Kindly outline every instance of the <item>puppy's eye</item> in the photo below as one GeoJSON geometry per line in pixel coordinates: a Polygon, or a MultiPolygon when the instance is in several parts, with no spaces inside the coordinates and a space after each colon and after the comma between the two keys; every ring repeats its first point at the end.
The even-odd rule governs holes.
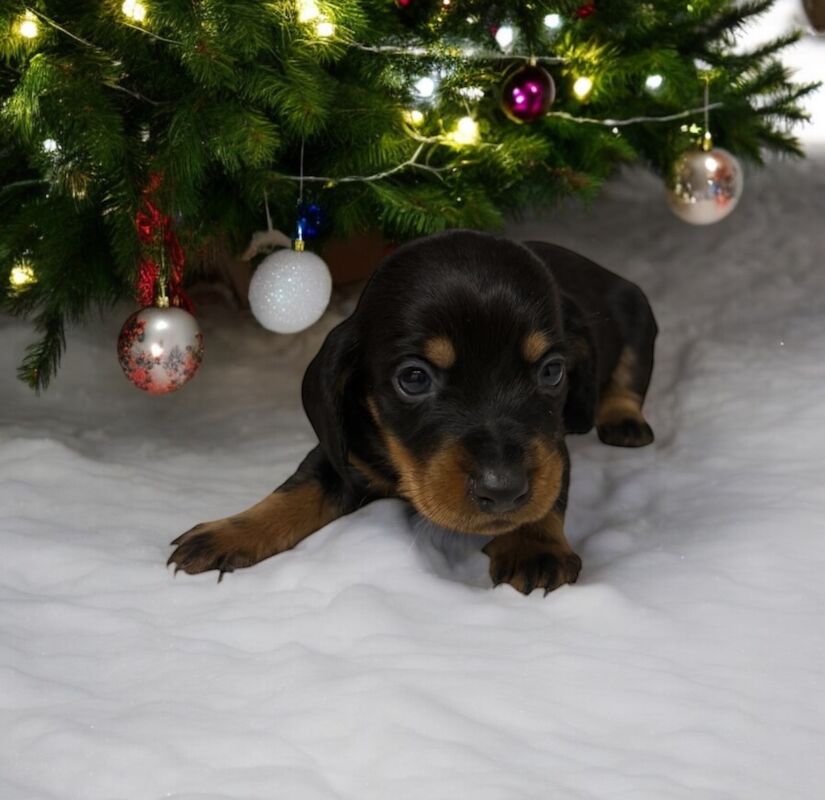
{"type": "Polygon", "coordinates": [[[539,369],[538,381],[540,386],[547,389],[556,389],[561,385],[565,375],[565,364],[564,359],[560,356],[551,356],[542,363],[539,369]]]}
{"type": "Polygon", "coordinates": [[[433,387],[433,380],[431,375],[427,369],[422,365],[418,364],[413,364],[402,367],[398,372],[395,379],[398,387],[402,394],[411,397],[421,397],[431,392],[433,387]]]}

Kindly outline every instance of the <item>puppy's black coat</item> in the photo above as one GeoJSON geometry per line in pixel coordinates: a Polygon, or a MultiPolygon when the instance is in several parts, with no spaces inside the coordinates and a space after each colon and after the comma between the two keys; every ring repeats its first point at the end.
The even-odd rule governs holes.
{"type": "Polygon", "coordinates": [[[520,245],[506,239],[468,231],[453,231],[407,244],[384,261],[368,284],[354,313],[331,332],[305,374],[302,391],[304,407],[320,442],[286,483],[256,506],[234,517],[200,525],[178,538],[169,562],[190,573],[214,569],[224,572],[250,565],[287,549],[332,520],[378,497],[406,498],[421,514],[443,527],[493,537],[485,546],[494,583],[507,582],[526,594],[540,586],[546,592],[577,578],[581,563],[566,541],[563,526],[570,469],[564,435],[587,432],[595,425],[604,443],[636,447],[652,442],[653,434],[640,411],[652,372],[656,322],[640,288],[569,250],[539,241],[520,245]]]}

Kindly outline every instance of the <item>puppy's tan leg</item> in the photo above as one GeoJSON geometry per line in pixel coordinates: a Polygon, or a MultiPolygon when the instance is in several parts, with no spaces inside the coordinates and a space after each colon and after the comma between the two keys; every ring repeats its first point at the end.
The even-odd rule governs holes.
{"type": "Polygon", "coordinates": [[[643,395],[638,391],[639,377],[639,368],[637,356],[630,347],[625,347],[615,368],[608,385],[600,397],[597,409],[596,424],[599,437],[604,443],[616,446],[638,447],[650,444],[654,438],[653,432],[642,413],[643,395]]]}
{"type": "Polygon", "coordinates": [[[575,583],[581,569],[581,559],[575,554],[567,541],[563,527],[563,513],[554,509],[545,519],[522,527],[510,533],[497,536],[482,549],[490,558],[490,575],[495,585],[506,582],[524,594],[530,594],[534,588],[543,588],[546,594],[566,583],[575,583]]]}
{"type": "Polygon", "coordinates": [[[337,483],[335,476],[321,468],[316,449],[304,462],[294,476],[272,494],[240,514],[196,526],[172,542],[176,547],[167,563],[190,574],[213,570],[223,573],[250,566],[293,547],[309,535],[350,510],[337,483]]]}

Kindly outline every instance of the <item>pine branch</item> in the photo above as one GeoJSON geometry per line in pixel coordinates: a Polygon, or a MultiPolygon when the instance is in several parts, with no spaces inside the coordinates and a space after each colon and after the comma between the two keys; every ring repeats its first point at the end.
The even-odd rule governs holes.
{"type": "Polygon", "coordinates": [[[48,388],[51,379],[58,369],[61,357],[66,346],[64,322],[59,310],[39,315],[35,319],[35,328],[41,335],[40,339],[26,348],[26,354],[18,370],[18,377],[37,393],[48,388]]]}

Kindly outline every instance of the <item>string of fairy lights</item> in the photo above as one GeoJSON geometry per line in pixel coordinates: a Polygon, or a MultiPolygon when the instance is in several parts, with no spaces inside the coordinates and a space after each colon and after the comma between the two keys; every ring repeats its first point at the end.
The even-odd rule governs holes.
{"type": "MultiPolygon", "coordinates": [[[[516,52],[512,49],[516,41],[516,30],[511,24],[503,24],[495,30],[494,39],[500,50],[496,51],[472,46],[444,48],[436,53],[433,49],[421,46],[383,45],[368,45],[353,41],[343,41],[347,46],[382,55],[432,58],[436,56],[451,60],[494,62],[500,60],[517,63],[563,64],[566,60],[560,57],[516,52]]],[[[559,111],[548,111],[545,115],[585,124],[603,125],[614,129],[633,124],[667,122],[695,115],[705,110],[703,106],[665,115],[638,116],[626,119],[596,119],[559,111]]],[[[337,27],[329,12],[321,9],[316,0],[295,0],[296,21],[322,40],[335,38],[337,27]]],[[[121,6],[123,24],[149,36],[168,43],[182,46],[181,42],[160,35],[150,29],[150,5],[140,0],[124,0],[121,6]]],[[[18,20],[16,31],[22,38],[35,39],[40,35],[41,22],[89,47],[95,47],[38,11],[27,7],[18,20]]],[[[462,146],[477,145],[480,140],[480,128],[474,117],[468,113],[457,120],[453,129],[445,134],[444,139],[450,144],[462,146]]],[[[416,78],[412,87],[414,98],[427,104],[437,92],[442,75],[437,71],[416,78]]],[[[592,75],[582,74],[573,77],[571,91],[578,101],[585,102],[594,90],[595,80],[592,75]]],[[[644,89],[654,95],[662,90],[666,78],[658,72],[645,77],[644,89]]],[[[419,127],[425,120],[425,114],[419,107],[403,110],[404,120],[412,127],[419,127]]],[[[543,18],[544,27],[553,35],[566,23],[559,13],[548,13],[543,18]]],[[[479,99],[484,93],[482,88],[469,86],[459,92],[466,99],[479,99]]],[[[441,0],[445,9],[451,5],[451,0],[441,0]]],[[[364,175],[363,180],[374,181],[374,175],[364,175]]],[[[415,165],[415,160],[406,160],[404,164],[415,165]]],[[[350,181],[359,176],[347,176],[345,180],[350,181]]],[[[718,103],[710,108],[720,107],[718,103]]],[[[394,174],[397,170],[387,171],[394,174]]]]}
{"type": "MultiPolygon", "coordinates": [[[[458,90],[467,112],[456,120],[453,127],[439,135],[424,137],[418,132],[434,104],[446,72],[442,66],[429,73],[415,76],[411,88],[413,107],[401,110],[408,134],[417,145],[411,155],[396,165],[371,174],[335,176],[295,175],[278,175],[282,180],[320,182],[327,184],[379,181],[408,169],[425,171],[437,176],[443,171],[424,162],[425,145],[445,145],[453,147],[498,147],[495,142],[483,143],[479,123],[471,111],[471,103],[484,97],[484,89],[477,86],[466,86],[458,90]]],[[[518,52],[515,47],[519,38],[513,25],[505,23],[495,29],[493,37],[498,50],[475,45],[430,47],[404,44],[367,44],[336,37],[338,29],[327,4],[322,7],[315,0],[293,0],[296,21],[308,35],[385,57],[420,58],[429,62],[505,62],[535,65],[555,65],[567,63],[567,59],[558,56],[518,52]]],[[[722,103],[710,103],[706,100],[704,105],[664,115],[635,116],[623,119],[600,119],[558,110],[543,110],[542,116],[553,117],[574,123],[609,127],[616,136],[624,126],[651,123],[668,123],[693,117],[719,107],[722,103]]],[[[76,34],[35,8],[25,7],[12,30],[23,39],[33,41],[41,36],[45,25],[83,45],[98,50],[97,46],[76,34]]],[[[140,0],[123,0],[120,8],[122,24],[142,34],[172,45],[183,47],[183,43],[164,36],[152,29],[151,3],[140,0]]],[[[588,73],[571,75],[570,90],[579,103],[585,103],[595,88],[596,78],[588,73]]],[[[13,266],[10,277],[11,288],[23,288],[36,280],[32,265],[24,260],[13,266]]],[[[568,22],[557,12],[543,16],[543,23],[551,40],[568,22]]],[[[654,96],[664,88],[665,76],[653,72],[644,79],[644,90],[654,96]]],[[[42,144],[43,153],[51,154],[60,152],[60,143],[48,137],[42,144]]],[[[113,88],[153,104],[158,102],[117,84],[111,84],[113,88]]],[[[692,133],[708,132],[695,123],[682,125],[682,131],[692,133]]],[[[448,10],[452,0],[442,0],[443,10],[448,10]]]]}

